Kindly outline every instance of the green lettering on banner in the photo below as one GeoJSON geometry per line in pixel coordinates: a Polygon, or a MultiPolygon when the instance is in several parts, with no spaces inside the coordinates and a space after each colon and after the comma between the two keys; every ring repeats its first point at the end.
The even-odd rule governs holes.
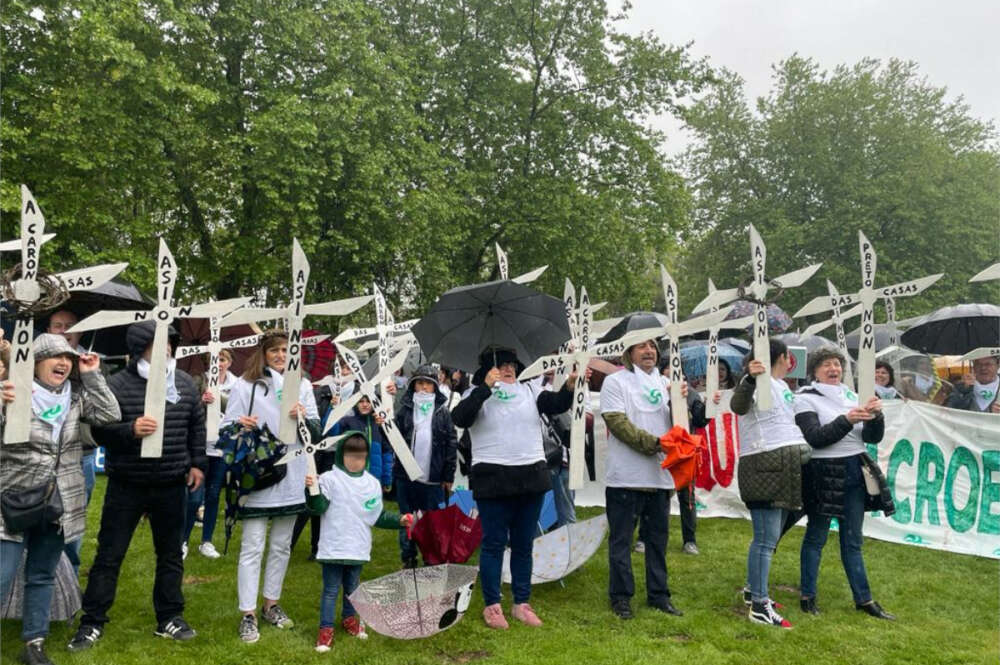
{"type": "Polygon", "coordinates": [[[983,468],[982,489],[980,503],[978,533],[995,535],[1000,534],[1000,514],[994,513],[990,510],[993,504],[1000,502],[1000,483],[993,481],[992,473],[1000,471],[1000,450],[985,450],[982,454],[982,464],[983,468]]]}
{"type": "Polygon", "coordinates": [[[947,520],[952,529],[958,532],[968,531],[975,523],[980,489],[980,472],[978,462],[970,450],[962,446],[957,446],[954,451],[950,460],[946,477],[944,498],[947,520]],[[955,490],[955,480],[962,467],[967,469],[969,476],[969,491],[965,506],[961,509],[957,508],[953,494],[955,490]]]}
{"type": "Polygon", "coordinates": [[[899,523],[906,524],[910,522],[912,516],[910,498],[900,498],[896,492],[896,479],[900,466],[905,463],[912,466],[914,458],[913,445],[905,438],[898,441],[890,454],[887,473],[887,481],[897,511],[891,517],[899,523]]]}
{"type": "Polygon", "coordinates": [[[922,523],[923,505],[927,505],[927,519],[929,524],[940,525],[937,497],[941,490],[945,477],[945,466],[943,454],[938,446],[932,442],[921,441],[918,464],[914,522],[922,523]],[[933,479],[930,475],[931,464],[934,466],[933,479]]]}

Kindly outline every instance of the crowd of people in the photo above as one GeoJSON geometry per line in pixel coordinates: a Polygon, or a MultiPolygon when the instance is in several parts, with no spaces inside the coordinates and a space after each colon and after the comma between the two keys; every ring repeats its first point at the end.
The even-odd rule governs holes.
{"type": "MultiPolygon", "coordinates": [[[[35,340],[30,441],[3,446],[0,474],[4,491],[29,490],[54,478],[61,507],[28,526],[15,529],[1,517],[2,595],[8,593],[24,554],[23,662],[50,663],[44,648],[55,568],[64,550],[77,567],[94,476],[93,447],[104,446],[107,481],[96,548],[83,595],[82,615],[68,650],[87,650],[101,640],[115,599],[122,563],[141,517],[148,516],[155,552],[153,603],[157,635],[183,641],[197,636],[184,618],[183,569],[194,524],[201,514],[200,556],[220,558],[214,542],[227,465],[219,445],[228,430],[278,432],[284,412],[304,423],[313,438],[337,436],[337,446],[316,455],[316,473],[310,473],[305,455],[289,460],[282,476],[241,503],[234,630],[246,644],[261,639],[260,622],[285,630],[296,625],[280,604],[291,552],[300,533],[311,524],[310,558],[322,564],[316,651],[328,651],[333,643],[338,595],[343,595],[340,626],[348,636],[365,638],[365,628],[349,600],[372,556],[372,527],[398,530],[400,566],[417,568],[420,554],[405,533],[417,515],[444,504],[461,466],[468,477],[483,528],[479,564],[484,623],[492,629],[508,629],[510,619],[532,627],[543,623],[531,601],[533,546],[545,492],[555,490],[559,526],[576,520],[566,475],[569,434],[564,415],[572,404],[575,370],[559,388],[547,377],[520,383],[521,361],[509,349],[484,349],[474,374],[426,365],[385,385],[395,399],[393,419],[423,473],[411,479],[395,456],[369,398],[363,395],[349,415],[329,423],[331,411],[358,386],[337,372],[335,394],[303,377],[297,404],[282,402],[289,338],[283,330],[267,330],[237,377],[228,350],[220,355],[221,430],[206,433],[206,405],[216,398],[168,357],[165,419],[158,423],[143,411],[153,343],[153,323],[134,323],[126,333],[129,361],[124,369],[106,378],[100,357],[81,348],[79,337],[65,331],[76,321],[71,312],[56,312],[35,340]],[[140,441],[162,428],[162,457],[141,457],[140,441]],[[506,548],[510,548],[511,606],[502,604],[501,575],[506,548]],[[388,496],[394,496],[399,512],[385,508],[388,496]]],[[[866,510],[893,511],[891,495],[865,444],[878,444],[884,437],[883,400],[898,398],[892,365],[877,365],[878,396],[863,401],[842,381],[846,360],[835,348],[820,348],[808,357],[808,379],[795,392],[784,380],[790,366],[787,346],[773,338],[770,343],[771,408],[761,409],[754,388],[766,365],[749,355],[740,369],[721,363],[719,388],[732,391],[731,407],[740,422],[739,488],[752,517],[744,596],[750,622],[790,628],[768,591],[769,566],[782,535],[804,515],[808,521],[800,552],[801,611],[817,615],[820,560],[833,518],[839,519],[840,557],[857,609],[880,619],[894,619],[873,597],[864,564],[861,531],[866,510]]],[[[679,496],[685,553],[696,554],[693,487],[677,487],[663,460],[661,438],[671,428],[670,388],[657,342],[651,339],[628,347],[612,373],[585,371],[607,430],[605,496],[609,532],[607,593],[611,611],[623,620],[633,617],[632,552],[644,553],[646,606],[669,615],[683,614],[672,602],[667,570],[667,546],[671,496],[679,496]]],[[[973,372],[949,396],[950,407],[998,413],[998,358],[976,360],[973,372]]],[[[706,425],[705,400],[720,401],[721,393],[703,396],[682,387],[692,429],[706,425]]],[[[0,396],[5,404],[14,401],[14,385],[5,378],[0,396]]],[[[167,356],[179,341],[172,335],[167,356]]]]}

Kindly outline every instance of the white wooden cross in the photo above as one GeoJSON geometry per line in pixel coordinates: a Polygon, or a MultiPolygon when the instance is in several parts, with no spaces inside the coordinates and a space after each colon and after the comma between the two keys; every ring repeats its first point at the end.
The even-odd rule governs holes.
{"type": "MultiPolygon", "coordinates": [[[[32,316],[14,314],[16,318],[11,342],[9,376],[14,385],[14,400],[6,405],[6,421],[3,440],[5,444],[28,441],[30,434],[32,381],[34,374],[33,340],[34,320],[32,316]]],[[[35,303],[42,297],[41,288],[38,282],[41,245],[56,235],[44,233],[45,221],[41,211],[28,187],[21,185],[21,197],[20,240],[5,242],[0,249],[21,252],[20,276],[13,284],[14,299],[28,303],[35,303]]],[[[68,291],[90,290],[103,284],[121,272],[129,264],[118,263],[100,265],[56,274],[51,277],[68,291]]]]}
{"type": "Polygon", "coordinates": [[[412,481],[422,477],[423,473],[383,401],[379,387],[382,382],[401,368],[409,350],[398,352],[390,362],[370,380],[364,381],[362,366],[354,352],[339,343],[335,343],[339,354],[351,372],[362,381],[360,388],[355,394],[366,396],[371,403],[375,416],[383,419],[382,428],[397,458],[412,481]]]}
{"type": "Polygon", "coordinates": [[[261,335],[251,335],[223,342],[220,339],[221,327],[225,326],[225,318],[217,317],[210,317],[210,340],[207,345],[183,346],[175,349],[175,358],[182,359],[188,357],[205,353],[209,354],[206,389],[212,394],[214,399],[206,407],[206,430],[210,441],[218,434],[221,415],[219,353],[222,349],[245,348],[256,346],[260,342],[261,335]]]}
{"type": "Polygon", "coordinates": [[[828,300],[821,297],[815,299],[798,311],[796,317],[815,313],[837,307],[858,303],[862,305],[861,322],[858,355],[858,383],[857,390],[860,404],[875,395],[875,358],[874,305],[877,299],[892,299],[891,312],[891,325],[895,327],[895,298],[917,295],[942,277],[940,273],[881,288],[875,287],[875,277],[877,266],[877,256],[872,244],[860,230],[858,233],[861,264],[862,289],[856,293],[837,296],[832,291],[828,300]]]}
{"type": "MultiPolygon", "coordinates": [[[[785,274],[770,280],[765,277],[766,259],[766,248],[761,237],[751,223],[749,230],[751,245],[751,261],[753,276],[751,291],[755,303],[753,341],[754,358],[764,364],[765,372],[757,377],[755,398],[757,406],[762,410],[769,410],[772,404],[770,382],[770,358],[769,335],[765,297],[771,288],[787,289],[799,286],[809,279],[823,264],[814,264],[785,274]]],[[[701,311],[713,304],[724,304],[741,297],[741,288],[717,290],[696,306],[694,311],[701,311]]]]}
{"type": "Polygon", "coordinates": [[[152,321],[156,324],[150,359],[150,369],[145,392],[144,415],[152,418],[158,423],[155,431],[143,439],[140,456],[146,458],[161,457],[166,403],[166,370],[168,338],[170,325],[176,318],[208,318],[222,316],[248,303],[250,298],[238,298],[195,305],[173,305],[173,294],[178,272],[176,263],[165,241],[160,238],[157,265],[157,306],[151,311],[102,311],[87,317],[70,328],[67,332],[83,332],[144,321],[152,321]]]}
{"type": "MultiPolygon", "coordinates": [[[[683,394],[684,377],[680,349],[680,337],[715,328],[717,337],[718,326],[722,323],[732,310],[731,306],[720,309],[680,322],[678,317],[679,307],[676,283],[661,263],[660,267],[661,281],[665,300],[667,321],[665,332],[669,339],[670,401],[672,424],[690,431],[690,426],[687,401],[683,394]]],[[[717,384],[717,367],[716,369],[716,386],[717,384]]],[[[708,402],[713,400],[709,395],[708,402]]]]}
{"type": "Polygon", "coordinates": [[[280,420],[278,439],[287,444],[294,443],[297,435],[297,419],[292,416],[290,406],[300,402],[302,372],[301,353],[305,341],[302,336],[303,319],[307,316],[342,316],[352,313],[372,300],[373,296],[363,296],[306,305],[305,300],[311,266],[296,237],[292,249],[292,300],[287,307],[269,308],[247,308],[234,313],[226,320],[230,325],[282,318],[287,319],[288,350],[281,394],[279,398],[280,420]]]}
{"type": "MultiPolygon", "coordinates": [[[[719,333],[722,323],[708,327],[708,343],[706,367],[706,401],[706,418],[714,418],[720,407],[714,402],[714,396],[718,389],[718,369],[719,365],[718,342],[719,333]]],[[[727,325],[733,328],[745,328],[753,325],[754,317],[749,316],[730,321],[727,325]]],[[[716,291],[713,281],[709,278],[708,283],[709,296],[716,291]]],[[[713,303],[710,307],[710,312],[718,312],[719,306],[713,303]]],[[[729,368],[732,374],[733,368],[729,368]]]]}
{"type": "MultiPolygon", "coordinates": [[[[315,453],[334,446],[337,442],[343,439],[343,434],[332,436],[327,436],[328,431],[347,414],[367,392],[359,390],[334,407],[327,419],[328,426],[323,433],[324,438],[314,444],[308,428],[303,418],[299,418],[297,422],[298,434],[303,446],[288,452],[274,464],[284,464],[303,455],[307,456],[307,473],[316,475],[315,453]]],[[[379,384],[394,373],[401,366],[406,353],[394,357],[386,367],[370,380],[366,382],[365,390],[376,390],[379,384]]],[[[308,489],[311,495],[319,494],[317,486],[313,485],[308,489]]]]}
{"type": "Polygon", "coordinates": [[[594,344],[590,329],[592,324],[592,312],[585,288],[581,288],[579,307],[580,321],[577,331],[577,343],[573,351],[543,356],[522,371],[518,377],[518,382],[540,376],[550,371],[567,373],[575,368],[577,376],[573,391],[570,438],[570,450],[569,487],[574,490],[583,488],[585,476],[585,438],[586,416],[586,370],[591,358],[607,356],[620,356],[630,346],[646,340],[655,338],[663,334],[663,326],[630,331],[617,340],[602,344],[594,344]]]}
{"type": "Polygon", "coordinates": [[[513,278],[509,278],[509,261],[506,253],[497,242],[495,245],[497,255],[500,280],[506,280],[510,279],[517,283],[526,284],[532,282],[544,273],[548,266],[546,265],[519,276],[513,278]]]}

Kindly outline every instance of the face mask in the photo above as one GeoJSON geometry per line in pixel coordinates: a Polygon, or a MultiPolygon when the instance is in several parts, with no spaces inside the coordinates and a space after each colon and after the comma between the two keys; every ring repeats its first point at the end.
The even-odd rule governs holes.
{"type": "MultiPolygon", "coordinates": [[[[180,399],[180,395],[175,383],[176,373],[176,359],[168,357],[166,365],[166,401],[172,404],[176,404],[180,399]]],[[[144,359],[139,359],[137,366],[137,371],[140,376],[148,381],[151,366],[149,362],[144,359]]]]}
{"type": "Polygon", "coordinates": [[[52,435],[53,441],[58,442],[63,425],[70,409],[71,395],[71,390],[69,382],[64,383],[60,392],[52,392],[35,381],[33,385],[32,396],[32,413],[39,419],[50,424],[53,428],[52,435]]]}

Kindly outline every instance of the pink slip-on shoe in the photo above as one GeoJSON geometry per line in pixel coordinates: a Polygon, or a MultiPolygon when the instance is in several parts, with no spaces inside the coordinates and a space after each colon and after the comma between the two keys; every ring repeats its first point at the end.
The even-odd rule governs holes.
{"type": "Polygon", "coordinates": [[[542,625],[542,622],[528,603],[522,603],[513,605],[512,612],[512,616],[519,621],[529,626],[538,627],[542,625]]]}
{"type": "Polygon", "coordinates": [[[487,626],[494,629],[501,629],[505,630],[509,628],[509,625],[505,618],[500,603],[486,606],[483,611],[483,617],[487,626]]]}

